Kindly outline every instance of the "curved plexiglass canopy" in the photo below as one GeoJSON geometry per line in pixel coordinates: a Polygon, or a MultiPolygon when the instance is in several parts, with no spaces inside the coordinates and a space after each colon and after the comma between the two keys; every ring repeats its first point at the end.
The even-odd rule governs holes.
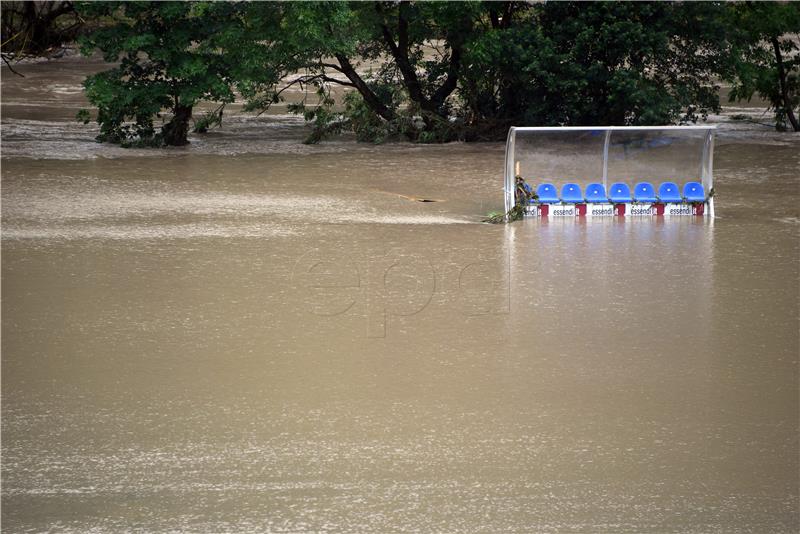
{"type": "MultiPolygon", "coordinates": [[[[509,131],[506,145],[504,183],[505,207],[507,212],[514,206],[514,177],[519,174],[534,188],[541,183],[552,183],[559,189],[564,183],[573,182],[584,187],[590,183],[602,183],[607,190],[610,183],[625,182],[632,188],[638,182],[650,182],[657,188],[660,183],[667,181],[675,182],[682,187],[686,182],[697,181],[702,183],[708,196],[713,186],[713,157],[715,126],[612,126],[590,127],[512,127],[509,131]]],[[[709,214],[714,217],[713,196],[709,200],[709,214]]]]}

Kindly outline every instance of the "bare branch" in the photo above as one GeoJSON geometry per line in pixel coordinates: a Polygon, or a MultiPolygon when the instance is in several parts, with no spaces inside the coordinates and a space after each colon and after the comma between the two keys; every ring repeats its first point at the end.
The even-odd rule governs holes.
{"type": "Polygon", "coordinates": [[[8,60],[5,54],[2,54],[2,59],[6,64],[12,73],[13,73],[21,77],[25,77],[24,75],[16,71],[8,60]]]}

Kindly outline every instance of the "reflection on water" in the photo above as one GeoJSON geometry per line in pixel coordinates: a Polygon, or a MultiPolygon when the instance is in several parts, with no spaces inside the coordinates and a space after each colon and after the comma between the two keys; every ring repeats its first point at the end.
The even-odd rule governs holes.
{"type": "Polygon", "coordinates": [[[44,105],[61,100],[78,108],[81,96],[65,89],[82,70],[54,64],[37,66],[43,89],[25,97],[18,79],[3,83],[2,523],[10,531],[167,530],[218,531],[530,531],[613,532],[728,531],[789,532],[798,531],[798,233],[799,141],[786,135],[751,141],[740,131],[720,134],[716,159],[717,219],[528,220],[508,226],[476,224],[484,213],[501,205],[502,145],[370,146],[343,140],[312,147],[301,145],[302,125],[279,116],[270,130],[234,116],[230,128],[180,151],[123,151],[89,142],[92,135],[44,105]],[[406,197],[437,198],[445,202],[418,203],[406,197]]]}

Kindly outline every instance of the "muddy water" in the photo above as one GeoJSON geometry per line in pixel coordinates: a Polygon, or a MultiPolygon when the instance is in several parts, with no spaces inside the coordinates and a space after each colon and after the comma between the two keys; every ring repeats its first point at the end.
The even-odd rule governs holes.
{"type": "Polygon", "coordinates": [[[306,147],[303,125],[280,109],[258,119],[234,114],[221,131],[196,139],[187,149],[126,151],[92,143],[93,129],[69,121],[82,102],[77,83],[98,64],[72,59],[24,67],[25,79],[2,75],[2,518],[5,531],[321,531],[798,532],[799,516],[798,298],[800,139],[757,126],[722,123],[716,158],[717,220],[525,222],[506,227],[477,224],[483,214],[500,206],[501,144],[363,146],[346,139],[306,147]]]}

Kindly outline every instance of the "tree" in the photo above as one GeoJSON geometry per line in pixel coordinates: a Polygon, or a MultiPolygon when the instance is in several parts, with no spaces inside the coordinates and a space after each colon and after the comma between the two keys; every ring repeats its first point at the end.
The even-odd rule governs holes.
{"type": "Polygon", "coordinates": [[[351,96],[342,112],[325,114],[329,124],[353,126],[359,138],[382,138],[395,133],[420,141],[501,139],[512,123],[555,125],[610,124],[665,124],[695,121],[720,107],[715,77],[725,68],[729,49],[722,20],[723,6],[716,4],[620,3],[586,3],[563,2],[532,4],[526,2],[402,3],[356,3],[342,7],[356,13],[353,35],[357,56],[347,60],[378,63],[379,67],[365,82],[390,114],[371,104],[363,90],[360,98],[351,96]]]}
{"type": "MultiPolygon", "coordinates": [[[[225,106],[237,92],[246,100],[245,110],[261,112],[285,98],[289,89],[302,87],[305,97],[289,105],[290,112],[302,113],[312,126],[309,143],[350,128],[360,141],[380,141],[394,136],[422,142],[503,138],[510,124],[567,125],[666,124],[695,121],[720,108],[717,78],[742,80],[737,96],[762,90],[763,72],[774,73],[776,106],[792,122],[797,83],[795,45],[784,38],[785,28],[752,24],[753,30],[733,32],[730,6],[719,3],[514,2],[400,2],[136,2],[81,4],[80,14],[114,20],[82,41],[86,52],[99,48],[107,59],[120,65],[86,80],[87,95],[97,107],[102,140],[128,144],[185,144],[192,111],[199,100],[217,102],[217,110],[196,122],[195,129],[201,132],[220,120],[225,106]],[[777,39],[777,61],[762,69],[761,48],[750,45],[754,40],[777,39]],[[170,118],[157,133],[153,121],[166,111],[170,118]],[[745,62],[735,59],[745,51],[753,56],[745,62]]],[[[796,14],[797,7],[779,6],[796,14]]]]}
{"type": "Polygon", "coordinates": [[[291,110],[304,113],[316,126],[309,139],[314,142],[327,134],[348,127],[354,128],[360,139],[381,138],[398,133],[415,140],[431,139],[449,128],[453,113],[447,102],[457,89],[464,43],[473,30],[480,4],[415,3],[403,2],[352,2],[290,3],[283,6],[280,25],[284,35],[275,35],[275,49],[294,61],[287,63],[279,57],[273,58],[272,65],[283,64],[284,74],[294,71],[304,72],[280,90],[266,84],[250,95],[250,108],[262,110],[281,98],[286,87],[298,84],[316,86],[319,99],[310,106],[308,102],[292,106],[291,110]],[[357,93],[347,97],[345,109],[337,112],[329,90],[331,84],[345,86],[357,93]],[[376,67],[363,74],[358,69],[368,62],[376,67]]]}
{"type": "Polygon", "coordinates": [[[498,121],[505,127],[510,120],[543,125],[583,125],[668,124],[677,121],[693,121],[719,106],[714,76],[721,66],[723,53],[718,37],[722,28],[714,21],[721,9],[712,4],[632,3],[599,2],[593,3],[554,2],[524,7],[507,2],[502,18],[492,16],[491,27],[470,44],[468,54],[469,71],[463,93],[474,117],[498,121]]]}
{"type": "MultiPolygon", "coordinates": [[[[241,3],[139,2],[84,3],[79,6],[79,12],[85,17],[107,17],[114,21],[81,39],[82,51],[87,54],[98,48],[108,62],[118,63],[117,67],[88,77],[84,84],[88,100],[98,108],[97,122],[102,126],[98,140],[126,145],[169,145],[178,146],[186,144],[192,110],[198,101],[205,100],[227,103],[234,100],[235,69],[244,63],[231,63],[222,51],[234,49],[232,41],[242,37],[243,32],[231,30],[244,27],[241,3]],[[157,132],[153,122],[165,109],[172,117],[157,132]]],[[[88,112],[83,111],[79,117],[88,123],[88,112]]]]}
{"type": "Polygon", "coordinates": [[[735,56],[735,66],[729,78],[733,83],[729,100],[749,100],[756,94],[768,101],[775,114],[775,122],[777,130],[785,130],[789,126],[795,131],[800,131],[800,122],[798,118],[800,103],[800,50],[798,46],[800,23],[800,4],[794,3],[761,2],[731,5],[730,22],[735,41],[739,48],[735,56]]]}

